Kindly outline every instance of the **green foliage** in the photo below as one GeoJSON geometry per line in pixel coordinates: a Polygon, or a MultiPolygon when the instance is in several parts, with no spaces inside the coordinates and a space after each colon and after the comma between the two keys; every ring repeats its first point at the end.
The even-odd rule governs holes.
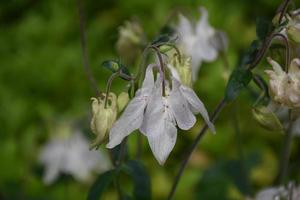
{"type": "Polygon", "coordinates": [[[116,170],[110,170],[98,176],[97,180],[92,185],[88,194],[87,200],[97,200],[102,199],[102,197],[106,189],[112,184],[114,179],[115,179],[116,174],[116,170]]]}
{"type": "Polygon", "coordinates": [[[257,37],[261,40],[264,40],[274,28],[273,23],[272,25],[272,21],[262,17],[258,17],[260,18],[257,18],[256,23],[256,33],[257,37]]]}
{"type": "Polygon", "coordinates": [[[232,73],[230,77],[226,88],[225,97],[225,101],[229,102],[232,101],[239,95],[240,91],[244,89],[249,83],[252,79],[252,72],[247,68],[236,68],[232,73]]]}
{"type": "Polygon", "coordinates": [[[124,164],[122,168],[124,172],[131,176],[132,180],[134,184],[133,199],[138,200],[151,200],[151,184],[150,177],[144,165],[137,161],[131,160],[124,164]]]}

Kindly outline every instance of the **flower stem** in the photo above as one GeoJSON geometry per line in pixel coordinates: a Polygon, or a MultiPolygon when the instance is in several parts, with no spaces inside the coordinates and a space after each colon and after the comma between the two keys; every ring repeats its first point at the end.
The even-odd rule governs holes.
{"type": "MultiPolygon", "coordinates": [[[[200,141],[206,132],[208,128],[208,126],[209,125],[205,124],[200,131],[197,137],[196,137],[189,150],[185,156],[180,166],[180,168],[177,174],[173,183],[173,185],[168,197],[168,200],[171,200],[173,197],[177,188],[177,186],[185,169],[192,154],[198,145],[200,141]]],[[[222,99],[215,109],[211,116],[211,121],[214,122],[223,108],[225,107],[226,103],[224,99],[222,99]]]]}
{"type": "Polygon", "coordinates": [[[288,171],[288,167],[290,155],[292,142],[293,134],[292,130],[293,126],[293,122],[290,116],[290,120],[289,125],[286,131],[282,152],[279,165],[280,165],[279,170],[278,181],[277,179],[278,184],[283,184],[286,177],[288,171]]]}
{"type": "Polygon", "coordinates": [[[282,38],[285,44],[286,50],[285,66],[285,70],[287,73],[289,68],[290,62],[290,46],[288,40],[286,36],[280,33],[277,33],[272,36],[275,37],[277,36],[282,38]]]}
{"type": "Polygon", "coordinates": [[[98,87],[97,88],[97,83],[95,78],[92,73],[89,63],[88,55],[88,51],[86,43],[85,25],[84,16],[84,12],[82,4],[82,0],[77,0],[78,13],[79,17],[80,27],[80,43],[82,51],[83,63],[83,67],[87,77],[90,83],[91,88],[92,88],[98,97],[103,97],[98,87]]]}
{"type": "Polygon", "coordinates": [[[107,84],[105,98],[105,102],[104,107],[106,110],[107,106],[109,97],[109,94],[113,80],[117,77],[118,77],[120,72],[119,71],[114,73],[110,76],[110,77],[107,84]]]}

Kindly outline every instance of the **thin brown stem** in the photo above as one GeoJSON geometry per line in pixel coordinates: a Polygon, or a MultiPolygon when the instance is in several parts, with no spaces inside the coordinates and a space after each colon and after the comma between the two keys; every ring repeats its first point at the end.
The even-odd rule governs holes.
{"type": "Polygon", "coordinates": [[[277,11],[277,13],[280,13],[279,22],[280,25],[286,12],[289,4],[290,4],[291,0],[285,0],[279,7],[277,11]]]}
{"type": "Polygon", "coordinates": [[[155,51],[158,58],[160,64],[160,68],[162,79],[162,95],[165,96],[166,96],[165,85],[165,69],[163,59],[159,49],[155,46],[151,46],[149,47],[155,51]]]}
{"type": "Polygon", "coordinates": [[[286,36],[280,33],[277,33],[272,36],[274,37],[281,37],[283,40],[286,48],[286,52],[285,65],[285,71],[288,72],[288,70],[290,63],[290,46],[288,40],[286,36]]]}
{"type": "Polygon", "coordinates": [[[119,71],[114,73],[113,73],[110,77],[107,84],[105,97],[105,101],[104,108],[108,108],[107,107],[109,96],[109,91],[110,93],[112,83],[115,78],[119,76],[119,71]]]}
{"type": "MultiPolygon", "coordinates": [[[[180,168],[177,175],[176,176],[171,190],[168,197],[168,200],[171,200],[173,197],[177,188],[177,186],[185,169],[192,154],[198,145],[200,141],[205,134],[208,128],[208,126],[206,123],[202,128],[192,144],[189,150],[185,156],[180,166],[180,168]]],[[[223,108],[225,107],[226,103],[224,99],[222,99],[217,106],[212,114],[210,118],[212,122],[214,122],[223,108]]]]}
{"type": "Polygon", "coordinates": [[[88,79],[90,83],[91,88],[92,88],[97,96],[102,96],[102,95],[97,85],[96,79],[94,77],[90,68],[90,66],[88,56],[88,51],[86,42],[85,23],[84,16],[84,12],[82,2],[82,0],[77,0],[78,13],[79,17],[80,29],[80,43],[82,51],[83,65],[84,70],[88,79]]]}

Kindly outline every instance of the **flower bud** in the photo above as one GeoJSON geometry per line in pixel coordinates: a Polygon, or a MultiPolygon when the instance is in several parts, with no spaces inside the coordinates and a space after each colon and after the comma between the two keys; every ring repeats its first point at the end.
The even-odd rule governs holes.
{"type": "Polygon", "coordinates": [[[252,109],[252,113],[256,121],[263,127],[267,129],[272,131],[283,130],[283,126],[277,116],[269,107],[263,106],[257,106],[252,109]]]}
{"type": "Polygon", "coordinates": [[[140,50],[139,47],[143,42],[143,30],[138,22],[134,21],[130,22],[131,21],[127,21],[123,27],[122,25],[119,29],[119,38],[116,45],[117,51],[120,56],[125,60],[125,62],[129,63],[133,62],[140,50]]]}
{"type": "Polygon", "coordinates": [[[173,61],[172,62],[173,67],[175,68],[177,72],[180,79],[180,82],[184,85],[190,87],[192,87],[192,74],[191,63],[191,59],[190,57],[186,58],[182,57],[181,60],[182,58],[181,62],[179,62],[178,57],[174,57],[173,61]]]}
{"type": "Polygon", "coordinates": [[[121,112],[125,107],[128,103],[129,101],[129,96],[127,92],[123,92],[119,94],[117,101],[118,108],[118,112],[121,112]]]}
{"type": "Polygon", "coordinates": [[[287,27],[287,34],[290,40],[291,40],[297,43],[300,43],[300,23],[293,25],[287,27]]]}
{"type": "Polygon", "coordinates": [[[91,149],[103,143],[103,141],[107,138],[107,134],[108,132],[111,128],[116,119],[117,115],[117,99],[115,94],[114,93],[110,93],[108,97],[108,102],[106,108],[105,105],[105,98],[91,98],[92,102],[92,117],[91,124],[90,124],[92,132],[96,135],[96,139],[94,140],[90,146],[91,149]]]}

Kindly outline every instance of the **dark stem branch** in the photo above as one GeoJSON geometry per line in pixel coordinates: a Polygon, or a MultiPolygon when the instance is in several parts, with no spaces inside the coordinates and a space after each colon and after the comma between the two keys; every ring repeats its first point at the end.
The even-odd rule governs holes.
{"type": "Polygon", "coordinates": [[[84,70],[92,88],[97,96],[101,96],[102,95],[100,91],[97,86],[97,83],[94,77],[90,68],[88,56],[88,52],[86,42],[85,25],[84,16],[84,12],[82,2],[82,0],[77,0],[78,13],[79,17],[80,27],[80,42],[82,51],[83,65],[84,70]]]}

